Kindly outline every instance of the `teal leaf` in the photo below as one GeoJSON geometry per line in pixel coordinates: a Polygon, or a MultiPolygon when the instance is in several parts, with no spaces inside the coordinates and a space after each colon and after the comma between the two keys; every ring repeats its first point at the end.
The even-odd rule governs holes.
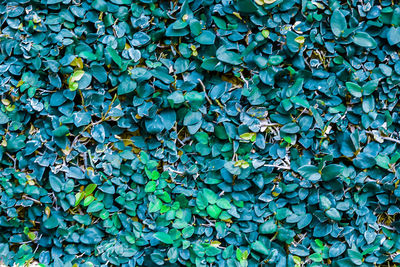
{"type": "Polygon", "coordinates": [[[204,30],[199,36],[195,37],[195,41],[203,45],[213,45],[215,41],[216,35],[212,32],[208,30],[204,30]]]}
{"type": "Polygon", "coordinates": [[[87,211],[88,213],[92,213],[101,211],[104,207],[104,204],[102,202],[96,201],[94,201],[88,206],[87,211]]]}
{"type": "Polygon", "coordinates": [[[57,227],[58,227],[59,223],[55,216],[51,216],[44,221],[44,225],[43,226],[47,229],[53,229],[57,227]]]}
{"type": "Polygon", "coordinates": [[[362,86],[363,95],[365,96],[370,95],[376,90],[379,84],[379,80],[377,79],[369,81],[362,86]]]}
{"type": "Polygon", "coordinates": [[[197,19],[192,19],[190,22],[189,26],[190,28],[191,33],[196,36],[200,35],[202,28],[201,24],[200,23],[197,19]]]}
{"type": "Polygon", "coordinates": [[[350,93],[351,94],[355,97],[362,97],[362,87],[355,83],[351,82],[346,82],[346,87],[347,89],[350,93]]]}
{"type": "Polygon", "coordinates": [[[326,215],[331,219],[335,221],[339,221],[341,220],[341,216],[338,210],[334,208],[330,208],[330,209],[326,211],[326,215]]]}
{"type": "Polygon", "coordinates": [[[259,226],[259,232],[262,234],[272,234],[276,232],[278,228],[276,222],[272,219],[269,220],[263,223],[259,226]]]}
{"type": "Polygon", "coordinates": [[[268,59],[260,55],[256,55],[254,58],[254,62],[256,63],[259,68],[263,69],[267,67],[268,65],[268,59]]]}
{"type": "Polygon", "coordinates": [[[227,199],[223,198],[221,198],[216,201],[217,206],[221,208],[222,209],[227,209],[227,210],[231,208],[231,204],[230,203],[227,199]]]}
{"type": "Polygon", "coordinates": [[[376,163],[376,162],[375,158],[371,156],[364,153],[361,153],[357,155],[357,156],[353,161],[354,165],[359,168],[361,169],[365,169],[373,167],[376,163]]]}
{"type": "Polygon", "coordinates": [[[105,139],[105,131],[104,127],[100,124],[96,124],[98,125],[93,126],[91,133],[92,136],[95,141],[99,143],[104,143],[105,139]]]}
{"type": "Polygon", "coordinates": [[[371,37],[368,33],[364,32],[357,32],[353,37],[353,42],[357,45],[367,48],[372,48],[370,49],[376,48],[377,44],[374,38],[371,37]]]}
{"type": "Polygon", "coordinates": [[[330,19],[330,23],[332,30],[332,31],[336,37],[340,37],[347,27],[347,23],[345,17],[341,11],[339,10],[341,9],[335,9],[332,14],[331,18],[330,19]]]}
{"type": "Polygon", "coordinates": [[[59,178],[55,175],[51,174],[49,177],[49,180],[51,188],[56,192],[61,192],[62,186],[63,185],[61,179],[59,178]]]}
{"type": "Polygon", "coordinates": [[[118,87],[117,91],[118,95],[124,95],[134,91],[136,89],[137,85],[136,81],[132,80],[128,75],[127,77],[125,77],[118,87]]]}
{"type": "Polygon", "coordinates": [[[206,252],[205,252],[207,256],[212,257],[214,257],[220,254],[221,253],[221,249],[217,248],[213,246],[210,246],[206,248],[206,252]]]}
{"type": "Polygon", "coordinates": [[[92,7],[97,10],[102,12],[106,12],[107,10],[107,2],[106,2],[103,0],[94,0],[92,3],[92,7]]]}
{"type": "Polygon", "coordinates": [[[304,214],[306,215],[302,215],[300,220],[298,221],[297,226],[299,229],[303,229],[304,228],[310,224],[312,220],[312,215],[310,214],[304,214]]]}
{"type": "Polygon", "coordinates": [[[53,131],[53,135],[56,137],[60,137],[65,136],[68,132],[69,134],[69,128],[67,126],[63,125],[61,126],[60,126],[54,130],[53,131]]]}
{"type": "Polygon", "coordinates": [[[348,255],[351,261],[356,265],[362,265],[363,261],[363,255],[359,252],[357,250],[351,249],[347,251],[348,253],[348,255]]]}
{"type": "Polygon", "coordinates": [[[221,208],[220,208],[216,205],[209,205],[206,210],[209,216],[214,219],[218,219],[218,218],[222,211],[221,208]]]}
{"type": "Polygon", "coordinates": [[[91,120],[91,116],[90,113],[86,112],[77,112],[73,114],[74,122],[74,123],[76,127],[86,126],[86,125],[90,124],[91,120]]]}
{"type": "Polygon", "coordinates": [[[270,250],[260,241],[257,240],[251,244],[251,249],[261,254],[268,256],[270,254],[270,250]]]}
{"type": "Polygon", "coordinates": [[[184,118],[183,124],[187,126],[198,124],[202,120],[202,116],[200,112],[195,112],[189,111],[184,118]]]}
{"type": "Polygon", "coordinates": [[[309,258],[314,262],[322,262],[323,260],[322,255],[318,253],[315,253],[309,256],[309,258]]]}
{"type": "Polygon", "coordinates": [[[391,27],[389,31],[388,30],[387,35],[388,43],[393,46],[399,43],[400,43],[400,27],[391,27]]]}
{"type": "Polygon", "coordinates": [[[5,124],[10,121],[9,120],[9,119],[6,114],[1,111],[0,112],[0,124],[5,124]]]}
{"type": "Polygon", "coordinates": [[[155,191],[156,189],[157,184],[156,183],[155,181],[149,181],[146,186],[145,188],[145,192],[147,193],[151,193],[155,191]]]}
{"type": "Polygon", "coordinates": [[[298,133],[300,131],[300,127],[295,123],[289,123],[280,128],[280,131],[284,133],[293,134],[298,133]]]}
{"type": "Polygon", "coordinates": [[[191,91],[186,94],[184,98],[189,103],[192,108],[192,110],[197,110],[201,107],[205,100],[205,97],[203,93],[200,93],[196,91],[191,91]]]}
{"type": "Polygon", "coordinates": [[[376,166],[377,165],[382,168],[385,169],[389,169],[390,167],[389,168],[390,161],[389,157],[386,155],[377,155],[375,158],[376,162],[376,166]]]}
{"type": "Polygon", "coordinates": [[[162,232],[156,232],[154,235],[155,238],[166,244],[173,244],[174,241],[168,233],[162,232]]]}
{"type": "Polygon", "coordinates": [[[329,248],[329,257],[335,258],[341,255],[345,252],[347,247],[346,244],[342,243],[338,241],[334,242],[336,243],[331,244],[333,245],[329,248]]]}
{"type": "Polygon", "coordinates": [[[278,55],[272,55],[274,56],[270,56],[268,60],[268,63],[275,66],[281,64],[283,62],[284,58],[282,56],[278,55]]]}
{"type": "Polygon", "coordinates": [[[302,78],[300,78],[296,80],[296,81],[292,86],[287,89],[286,94],[287,97],[292,97],[298,95],[303,86],[304,79],[302,78]]]}
{"type": "Polygon", "coordinates": [[[146,120],[145,122],[146,130],[151,134],[156,134],[162,132],[164,129],[164,125],[160,116],[159,115],[155,115],[154,118],[146,120]]]}
{"type": "Polygon", "coordinates": [[[344,167],[340,165],[336,164],[330,164],[323,168],[322,173],[322,180],[326,181],[330,181],[334,179],[340,174],[341,174],[344,169],[344,167]]]}
{"type": "Polygon", "coordinates": [[[122,68],[122,59],[116,50],[111,47],[107,47],[107,50],[111,57],[114,62],[121,68],[122,68]]]}
{"type": "Polygon", "coordinates": [[[321,175],[319,172],[319,168],[315,166],[310,165],[306,165],[299,168],[298,171],[305,179],[315,182],[320,180],[321,176],[321,175]]]}
{"type": "Polygon", "coordinates": [[[225,63],[228,63],[234,65],[238,65],[242,63],[241,55],[232,51],[227,50],[224,46],[221,46],[216,52],[217,59],[225,63]]]}

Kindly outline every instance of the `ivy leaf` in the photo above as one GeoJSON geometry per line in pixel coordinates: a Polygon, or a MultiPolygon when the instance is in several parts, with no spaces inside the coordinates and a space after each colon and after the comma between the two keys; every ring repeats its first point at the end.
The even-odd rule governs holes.
{"type": "Polygon", "coordinates": [[[332,14],[330,21],[330,26],[331,24],[332,31],[336,37],[340,37],[347,27],[347,23],[345,17],[341,11],[339,10],[341,9],[335,9],[332,14]]]}
{"type": "Polygon", "coordinates": [[[319,181],[321,177],[321,175],[318,167],[310,165],[307,165],[300,167],[298,170],[300,174],[301,175],[308,180],[312,181],[313,182],[319,181]]]}
{"type": "Polygon", "coordinates": [[[242,60],[240,55],[239,54],[232,51],[227,50],[224,46],[221,46],[216,52],[217,59],[225,63],[228,63],[234,65],[238,65],[242,63],[242,60]]]}
{"type": "Polygon", "coordinates": [[[156,182],[154,181],[149,181],[146,186],[145,188],[145,192],[148,193],[154,192],[156,189],[156,182]]]}
{"type": "Polygon", "coordinates": [[[380,80],[376,79],[374,80],[369,81],[362,86],[363,95],[366,96],[371,95],[377,88],[380,80]]]}
{"type": "Polygon", "coordinates": [[[93,203],[92,201],[88,207],[87,211],[88,213],[92,213],[101,211],[104,207],[104,204],[101,202],[97,201],[93,201],[93,203]]]}
{"type": "Polygon", "coordinates": [[[251,246],[252,250],[253,250],[261,254],[269,256],[270,252],[266,246],[261,242],[257,240],[251,244],[251,246]]]}
{"type": "Polygon", "coordinates": [[[330,208],[330,209],[326,211],[326,215],[331,219],[336,221],[340,221],[341,220],[341,216],[338,210],[334,208],[330,208]]]}
{"type": "Polygon", "coordinates": [[[154,234],[154,237],[162,242],[166,244],[173,244],[174,242],[174,241],[168,233],[162,232],[158,232],[154,234]]]}
{"type": "Polygon", "coordinates": [[[358,84],[351,82],[346,82],[346,87],[347,89],[350,93],[351,94],[355,97],[362,97],[362,86],[361,88],[358,84]]]}
{"type": "Polygon", "coordinates": [[[330,257],[334,258],[339,256],[345,252],[347,247],[346,244],[336,241],[329,249],[329,257],[330,257]]]}
{"type": "Polygon", "coordinates": [[[276,222],[272,219],[269,220],[265,222],[260,225],[259,230],[261,234],[272,234],[276,232],[278,228],[276,222]]]}
{"type": "Polygon", "coordinates": [[[362,47],[369,48],[373,49],[376,48],[377,44],[374,38],[371,37],[368,33],[364,32],[358,32],[354,35],[353,40],[353,42],[358,45],[362,47]]]}
{"type": "Polygon", "coordinates": [[[94,140],[100,143],[104,143],[105,139],[105,131],[104,127],[100,124],[96,124],[98,125],[93,126],[91,133],[94,140]]]}
{"type": "Polygon", "coordinates": [[[107,47],[107,50],[111,57],[114,62],[121,68],[122,68],[122,59],[115,49],[114,49],[111,47],[107,47]]]}
{"type": "Polygon", "coordinates": [[[393,46],[399,43],[400,43],[400,27],[391,27],[387,34],[388,43],[393,46]]]}
{"type": "Polygon", "coordinates": [[[363,255],[359,252],[353,249],[351,249],[347,251],[348,253],[348,255],[351,261],[356,265],[362,265],[363,261],[363,255]]]}

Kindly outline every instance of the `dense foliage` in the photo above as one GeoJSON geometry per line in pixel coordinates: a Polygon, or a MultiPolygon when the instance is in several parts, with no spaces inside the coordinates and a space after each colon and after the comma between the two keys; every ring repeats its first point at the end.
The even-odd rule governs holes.
{"type": "Polygon", "coordinates": [[[400,81],[400,7],[392,0],[186,0],[168,1],[146,0],[31,0],[3,1],[0,7],[0,134],[0,258],[5,264],[37,262],[46,266],[98,266],[102,265],[145,266],[257,266],[263,262],[266,266],[367,266],[400,262],[399,175],[399,128],[398,85],[400,81]]]}

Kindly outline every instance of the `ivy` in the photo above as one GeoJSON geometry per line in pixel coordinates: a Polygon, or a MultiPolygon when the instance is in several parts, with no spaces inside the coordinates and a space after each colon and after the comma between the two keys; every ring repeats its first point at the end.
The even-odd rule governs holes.
{"type": "Polygon", "coordinates": [[[144,0],[13,0],[0,3],[0,261],[6,265],[37,263],[41,266],[284,266],[358,266],[393,265],[400,263],[399,178],[399,126],[398,86],[400,82],[400,7],[396,1],[248,0],[186,0],[166,1],[144,0]]]}

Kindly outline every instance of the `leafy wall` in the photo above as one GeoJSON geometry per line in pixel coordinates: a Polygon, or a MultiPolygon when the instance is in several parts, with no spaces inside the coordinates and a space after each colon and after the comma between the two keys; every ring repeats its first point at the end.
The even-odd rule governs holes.
{"type": "Polygon", "coordinates": [[[167,1],[143,0],[21,0],[3,2],[0,6],[0,134],[0,258],[5,264],[37,262],[45,266],[242,266],[369,266],[400,263],[398,163],[399,124],[398,87],[400,80],[399,44],[400,40],[400,7],[396,1],[259,0],[189,0],[167,1]]]}

